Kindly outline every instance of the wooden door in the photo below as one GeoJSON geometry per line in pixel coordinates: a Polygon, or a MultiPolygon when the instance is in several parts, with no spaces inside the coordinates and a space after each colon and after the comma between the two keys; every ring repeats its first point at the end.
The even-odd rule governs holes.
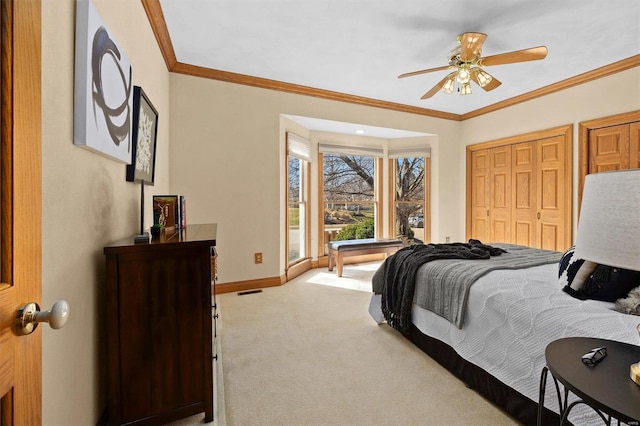
{"type": "Polygon", "coordinates": [[[596,173],[617,170],[628,169],[630,162],[630,128],[629,124],[623,124],[621,125],[612,126],[592,130],[589,143],[589,173],[596,173]]]}
{"type": "Polygon", "coordinates": [[[489,221],[490,193],[490,158],[488,149],[471,152],[471,193],[470,197],[471,203],[471,237],[484,242],[490,241],[490,225],[489,221]]]}
{"type": "Polygon", "coordinates": [[[41,5],[40,0],[1,0],[2,49],[0,74],[1,98],[0,184],[0,368],[0,425],[41,425],[41,326],[31,335],[17,337],[14,333],[14,319],[18,306],[28,302],[40,302],[41,294],[41,84],[41,5]]]}
{"type": "Polygon", "coordinates": [[[513,157],[512,180],[513,234],[512,240],[514,244],[536,247],[538,243],[536,236],[537,226],[537,198],[536,175],[536,146],[534,142],[514,144],[512,156],[513,157]]]}
{"type": "Polygon", "coordinates": [[[491,185],[490,194],[490,237],[488,241],[493,242],[511,242],[511,151],[512,147],[507,145],[490,149],[490,181],[491,185]]]}
{"type": "Polygon", "coordinates": [[[629,136],[630,146],[630,154],[629,158],[630,162],[629,168],[640,168],[640,122],[634,122],[629,124],[629,130],[630,138],[629,136]]]}
{"type": "Polygon", "coordinates": [[[571,195],[566,193],[565,172],[565,140],[561,135],[541,140],[536,142],[536,173],[537,213],[537,227],[536,236],[539,242],[535,246],[544,249],[562,251],[566,250],[566,233],[571,231],[565,227],[565,218],[570,213],[566,207],[566,198],[571,195]]]}

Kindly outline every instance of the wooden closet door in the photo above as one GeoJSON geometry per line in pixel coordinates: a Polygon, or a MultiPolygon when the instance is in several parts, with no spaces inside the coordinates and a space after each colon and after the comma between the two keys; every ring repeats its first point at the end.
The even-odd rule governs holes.
{"type": "Polygon", "coordinates": [[[537,223],[536,160],[536,146],[533,142],[514,144],[512,155],[512,184],[513,228],[513,243],[526,246],[535,247],[537,243],[536,233],[537,229],[537,223]]]}
{"type": "Polygon", "coordinates": [[[471,153],[471,237],[484,242],[490,242],[490,236],[489,211],[490,201],[490,171],[489,167],[490,163],[489,150],[483,149],[471,153]]]}
{"type": "Polygon", "coordinates": [[[630,144],[630,163],[629,168],[640,168],[640,122],[634,122],[630,124],[630,136],[629,140],[630,144]]]}
{"type": "Polygon", "coordinates": [[[567,249],[565,242],[566,238],[565,234],[571,231],[565,228],[564,222],[566,215],[570,214],[565,207],[565,201],[567,196],[565,188],[565,146],[564,138],[560,136],[540,140],[536,142],[536,179],[537,205],[538,211],[536,215],[537,221],[536,235],[539,241],[534,246],[544,249],[562,251],[567,249]]]}
{"type": "MultiPolygon", "coordinates": [[[[630,128],[629,124],[623,124],[614,126],[595,129],[591,131],[589,141],[589,173],[597,173],[615,170],[628,169],[630,166],[630,128]]],[[[637,135],[636,137],[636,146],[637,144],[637,135]]]]}
{"type": "Polygon", "coordinates": [[[512,147],[508,145],[490,149],[490,213],[489,217],[490,223],[490,235],[488,241],[495,242],[511,242],[511,155],[512,147]]]}

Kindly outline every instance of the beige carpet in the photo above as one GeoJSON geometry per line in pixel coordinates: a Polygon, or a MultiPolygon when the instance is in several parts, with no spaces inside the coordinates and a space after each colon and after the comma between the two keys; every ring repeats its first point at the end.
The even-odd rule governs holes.
{"type": "Polygon", "coordinates": [[[241,295],[231,293],[218,296],[222,326],[221,331],[226,425],[504,425],[517,423],[463,384],[394,330],[385,325],[377,325],[368,314],[370,279],[379,264],[346,265],[342,279],[324,269],[310,271],[283,286],[265,289],[260,293],[241,295]],[[350,288],[341,288],[342,283],[350,288]]]}

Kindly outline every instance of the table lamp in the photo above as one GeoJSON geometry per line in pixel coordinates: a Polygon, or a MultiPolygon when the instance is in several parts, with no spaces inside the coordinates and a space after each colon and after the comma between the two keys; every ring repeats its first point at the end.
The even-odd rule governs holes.
{"type": "MultiPolygon", "coordinates": [[[[585,177],[585,182],[575,247],[575,257],[596,263],[629,270],[640,271],[640,169],[624,170],[590,174],[585,177]]],[[[630,373],[632,379],[640,386],[640,362],[632,365],[630,373]]]]}

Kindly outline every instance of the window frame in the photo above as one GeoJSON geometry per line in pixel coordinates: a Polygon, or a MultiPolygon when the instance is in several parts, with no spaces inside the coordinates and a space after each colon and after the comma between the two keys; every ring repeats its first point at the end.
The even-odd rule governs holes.
{"type": "Polygon", "coordinates": [[[311,189],[311,161],[299,157],[290,153],[289,131],[287,133],[285,155],[285,167],[286,171],[285,184],[285,226],[286,230],[285,235],[285,272],[288,280],[311,268],[311,189]],[[305,235],[304,244],[305,256],[299,258],[294,261],[289,261],[290,242],[289,231],[289,222],[290,218],[289,211],[290,198],[289,187],[289,161],[294,158],[300,162],[300,185],[303,187],[298,202],[304,212],[305,223],[300,226],[304,228],[305,235]]]}
{"type": "MultiPolygon", "coordinates": [[[[325,258],[328,256],[328,251],[326,233],[324,219],[325,206],[324,195],[324,157],[325,153],[319,151],[318,156],[318,215],[317,238],[318,259],[325,258]]],[[[374,155],[370,155],[374,162],[374,199],[371,203],[373,204],[374,214],[375,238],[380,238],[382,234],[383,214],[382,207],[383,193],[382,195],[383,187],[383,158],[374,155]]],[[[366,157],[369,155],[355,154],[361,156],[366,157]]]]}

